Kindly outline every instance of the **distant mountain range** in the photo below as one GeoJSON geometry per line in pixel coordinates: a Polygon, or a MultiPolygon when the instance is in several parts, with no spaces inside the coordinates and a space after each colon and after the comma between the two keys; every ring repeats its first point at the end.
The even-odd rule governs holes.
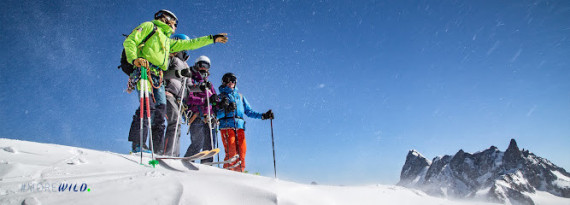
{"type": "Polygon", "coordinates": [[[407,154],[406,161],[402,169],[398,185],[422,190],[431,195],[440,196],[446,196],[454,198],[470,198],[500,203],[523,204],[536,204],[527,194],[533,193],[537,190],[547,192],[560,197],[570,198],[570,174],[562,168],[555,165],[545,158],[539,157],[527,150],[519,150],[516,141],[512,139],[506,151],[502,152],[493,146],[483,151],[472,154],[460,150],[453,156],[447,155],[440,157],[435,157],[431,162],[413,149],[407,154]]]}

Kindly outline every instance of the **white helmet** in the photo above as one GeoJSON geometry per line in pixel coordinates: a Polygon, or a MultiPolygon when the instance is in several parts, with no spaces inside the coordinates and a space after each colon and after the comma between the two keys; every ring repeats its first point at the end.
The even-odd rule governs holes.
{"type": "Polygon", "coordinates": [[[199,62],[205,62],[210,65],[211,65],[210,59],[206,56],[202,55],[203,56],[200,56],[196,59],[195,64],[197,64],[199,62]]]}

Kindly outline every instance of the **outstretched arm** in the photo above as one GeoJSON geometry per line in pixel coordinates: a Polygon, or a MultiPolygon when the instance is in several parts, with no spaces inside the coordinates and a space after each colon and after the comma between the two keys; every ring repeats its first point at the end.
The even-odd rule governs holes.
{"type": "Polygon", "coordinates": [[[170,48],[171,48],[170,52],[172,53],[184,50],[194,50],[213,43],[226,43],[228,40],[227,33],[220,33],[220,34],[205,36],[192,39],[188,40],[171,40],[170,43],[170,48]]]}
{"type": "Polygon", "coordinates": [[[245,97],[242,96],[242,98],[244,106],[244,111],[247,116],[251,118],[260,119],[262,118],[262,114],[253,110],[249,104],[245,97]]]}

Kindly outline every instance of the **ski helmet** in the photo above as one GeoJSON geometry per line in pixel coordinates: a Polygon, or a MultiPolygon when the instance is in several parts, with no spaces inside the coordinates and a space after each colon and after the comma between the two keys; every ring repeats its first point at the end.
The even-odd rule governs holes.
{"type": "Polygon", "coordinates": [[[210,60],[207,56],[201,55],[203,56],[200,56],[196,59],[195,64],[196,66],[200,67],[204,67],[208,69],[209,69],[211,65],[211,61],[210,60]]]}
{"type": "MultiPolygon", "coordinates": [[[[171,35],[171,39],[178,40],[187,40],[191,39],[186,35],[184,34],[173,34],[175,35],[171,35]]],[[[181,51],[181,52],[185,53],[186,56],[189,57],[189,53],[188,50],[184,50],[186,51],[181,51]]]]}
{"type": "Polygon", "coordinates": [[[187,35],[183,34],[175,34],[171,36],[172,39],[179,40],[188,40],[190,39],[187,35]]]}
{"type": "Polygon", "coordinates": [[[176,16],[172,12],[168,10],[162,9],[155,13],[154,18],[155,20],[159,19],[165,15],[165,14],[172,18],[176,21],[176,25],[178,24],[178,20],[176,16]]]}
{"type": "Polygon", "coordinates": [[[222,78],[222,84],[225,85],[230,82],[233,82],[237,84],[237,78],[234,73],[229,72],[229,73],[224,74],[222,78]]]}

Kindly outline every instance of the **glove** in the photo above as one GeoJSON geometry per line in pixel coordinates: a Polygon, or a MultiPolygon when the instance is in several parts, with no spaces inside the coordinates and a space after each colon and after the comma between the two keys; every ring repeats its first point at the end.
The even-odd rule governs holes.
{"type": "Polygon", "coordinates": [[[209,97],[211,98],[209,99],[211,104],[213,105],[217,105],[216,104],[219,100],[217,94],[213,94],[209,97]]]}
{"type": "Polygon", "coordinates": [[[225,44],[227,41],[228,40],[227,33],[218,33],[220,34],[213,35],[214,44],[215,43],[216,43],[220,42],[225,44]]]}
{"type": "Polygon", "coordinates": [[[227,97],[223,97],[220,102],[221,109],[222,108],[227,110],[227,107],[228,109],[230,103],[228,98],[227,97]]]}
{"type": "Polygon", "coordinates": [[[266,113],[262,114],[262,120],[270,119],[274,119],[274,113],[273,115],[272,110],[268,110],[266,113]]]}
{"type": "Polygon", "coordinates": [[[142,58],[138,58],[133,61],[133,65],[136,67],[143,67],[147,68],[149,67],[149,63],[146,59],[142,58]]]}
{"type": "Polygon", "coordinates": [[[227,105],[226,109],[228,112],[236,110],[237,107],[235,103],[233,102],[229,102],[228,107],[227,105]]]}
{"type": "Polygon", "coordinates": [[[211,88],[211,82],[207,81],[205,82],[204,82],[199,85],[199,89],[203,92],[205,92],[207,88],[208,89],[211,88]]]}
{"type": "Polygon", "coordinates": [[[215,117],[217,116],[212,115],[210,119],[213,126],[215,127],[215,126],[218,122],[217,118],[215,117]]]}
{"type": "Polygon", "coordinates": [[[187,69],[184,69],[180,71],[180,75],[187,77],[192,77],[192,74],[190,69],[189,68],[185,68],[187,69]]]}

